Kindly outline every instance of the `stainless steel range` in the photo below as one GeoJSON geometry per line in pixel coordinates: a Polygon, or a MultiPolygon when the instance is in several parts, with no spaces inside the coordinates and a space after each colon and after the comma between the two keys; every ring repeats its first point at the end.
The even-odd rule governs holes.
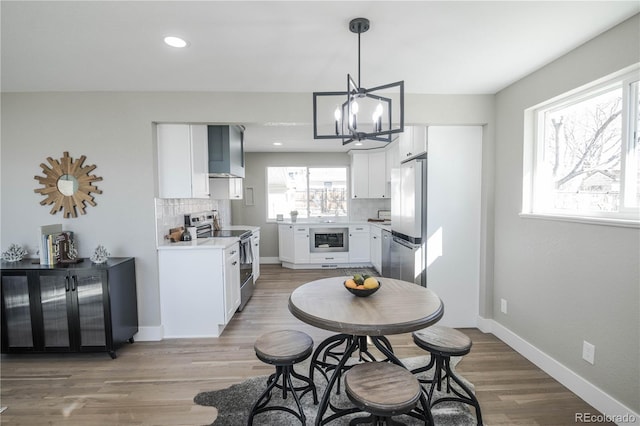
{"type": "Polygon", "coordinates": [[[216,230],[214,224],[216,211],[207,211],[205,212],[193,213],[185,215],[185,226],[196,228],[196,232],[197,238],[208,238],[212,237],[219,238],[239,238],[240,279],[239,286],[240,286],[241,300],[238,311],[242,311],[254,292],[253,269],[253,257],[251,241],[252,234],[252,230],[226,229],[216,230]]]}

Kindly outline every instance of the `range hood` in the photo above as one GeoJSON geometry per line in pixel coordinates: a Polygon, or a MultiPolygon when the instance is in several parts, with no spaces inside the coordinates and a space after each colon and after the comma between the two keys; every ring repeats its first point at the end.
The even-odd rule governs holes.
{"type": "Polygon", "coordinates": [[[207,125],[208,141],[209,169],[209,177],[218,178],[244,178],[245,174],[244,167],[244,154],[243,145],[244,127],[237,125],[207,125]]]}

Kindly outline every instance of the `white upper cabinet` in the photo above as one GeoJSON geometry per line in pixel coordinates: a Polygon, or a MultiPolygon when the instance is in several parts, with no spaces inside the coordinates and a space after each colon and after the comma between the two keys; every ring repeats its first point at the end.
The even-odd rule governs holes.
{"type": "Polygon", "coordinates": [[[209,198],[208,153],[207,125],[176,124],[157,124],[158,175],[158,198],[209,198]]]}
{"type": "Polygon", "coordinates": [[[400,162],[404,162],[424,154],[427,152],[427,126],[405,126],[403,134],[402,132],[398,138],[399,148],[399,156],[400,162]]]}
{"type": "Polygon", "coordinates": [[[399,143],[398,139],[397,139],[390,143],[389,143],[386,149],[386,180],[389,184],[391,181],[391,170],[400,166],[399,153],[399,143]]]}
{"type": "Polygon", "coordinates": [[[386,174],[386,151],[364,152],[359,152],[355,151],[351,153],[351,198],[388,198],[389,196],[387,189],[386,174]]]}
{"type": "Polygon", "coordinates": [[[220,199],[239,200],[243,199],[243,178],[210,178],[210,191],[212,199],[220,199]]]}

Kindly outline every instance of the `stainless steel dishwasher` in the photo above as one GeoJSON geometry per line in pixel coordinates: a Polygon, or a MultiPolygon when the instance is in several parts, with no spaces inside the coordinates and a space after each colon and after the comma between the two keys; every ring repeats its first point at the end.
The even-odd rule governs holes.
{"type": "Polygon", "coordinates": [[[391,245],[391,278],[399,279],[404,281],[413,282],[419,285],[425,286],[424,273],[420,254],[421,244],[413,244],[400,238],[393,237],[391,245]]]}

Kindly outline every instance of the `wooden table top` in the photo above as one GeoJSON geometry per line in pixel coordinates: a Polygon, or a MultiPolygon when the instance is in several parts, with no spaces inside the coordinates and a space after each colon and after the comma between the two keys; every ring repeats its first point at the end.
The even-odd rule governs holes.
{"type": "Polygon", "coordinates": [[[379,336],[412,332],[434,324],[443,316],[444,306],[440,299],[433,291],[415,284],[395,279],[380,277],[381,288],[369,297],[357,297],[344,288],[343,282],[350,277],[346,276],[321,279],[304,284],[292,292],[289,299],[289,309],[294,316],[304,322],[319,328],[346,334],[357,335],[379,336]]]}

